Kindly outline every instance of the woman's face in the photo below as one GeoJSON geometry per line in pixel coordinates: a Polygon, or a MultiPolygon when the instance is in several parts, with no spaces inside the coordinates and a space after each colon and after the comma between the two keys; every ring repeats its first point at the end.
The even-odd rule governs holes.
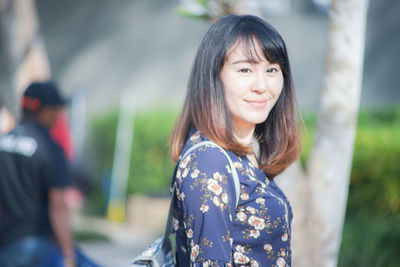
{"type": "Polygon", "coordinates": [[[226,101],[227,105],[232,117],[235,130],[239,130],[254,129],[255,125],[265,121],[269,113],[275,104],[283,88],[283,75],[279,64],[270,62],[265,58],[261,49],[257,41],[255,39],[255,52],[260,56],[261,60],[255,62],[248,57],[245,48],[239,43],[238,45],[234,44],[228,52],[221,72],[220,76],[224,89],[226,101]]]}

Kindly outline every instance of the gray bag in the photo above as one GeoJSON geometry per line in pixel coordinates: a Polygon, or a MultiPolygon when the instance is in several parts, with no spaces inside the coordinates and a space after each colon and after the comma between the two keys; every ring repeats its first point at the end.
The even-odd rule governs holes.
{"type": "MultiPolygon", "coordinates": [[[[175,199],[175,186],[172,193],[172,198],[170,202],[170,206],[166,226],[165,231],[163,236],[158,238],[147,248],[138,256],[134,258],[131,267],[171,267],[175,266],[174,252],[173,252],[170,238],[169,237],[172,233],[172,217],[173,206],[175,199]]],[[[213,146],[219,148],[223,152],[227,159],[229,163],[231,170],[235,186],[236,196],[236,208],[239,202],[240,188],[240,184],[236,169],[233,164],[229,156],[225,150],[213,142],[209,141],[204,141],[195,145],[188,149],[182,157],[181,156],[178,165],[185,158],[195,149],[199,147],[204,145],[208,145],[213,146]]]]}

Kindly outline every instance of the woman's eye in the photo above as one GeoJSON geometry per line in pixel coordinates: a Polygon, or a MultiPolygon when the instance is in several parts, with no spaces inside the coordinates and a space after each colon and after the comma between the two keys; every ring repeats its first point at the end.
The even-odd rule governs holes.
{"type": "Polygon", "coordinates": [[[244,69],[240,69],[239,72],[245,73],[249,73],[250,71],[250,69],[246,68],[242,68],[244,69]]]}
{"type": "Polygon", "coordinates": [[[278,72],[278,69],[273,67],[272,67],[266,70],[268,71],[265,71],[269,73],[278,72]]]}

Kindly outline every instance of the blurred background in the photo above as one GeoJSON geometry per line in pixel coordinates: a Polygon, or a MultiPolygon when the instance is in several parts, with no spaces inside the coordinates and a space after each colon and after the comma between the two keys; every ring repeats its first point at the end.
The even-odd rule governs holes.
{"type": "MultiPolygon", "coordinates": [[[[117,1],[97,0],[65,1],[35,0],[36,12],[52,78],[71,101],[68,113],[73,149],[71,160],[76,169],[75,186],[80,193],[71,193],[71,202],[75,212],[74,225],[77,240],[92,257],[107,266],[128,265],[131,259],[155,237],[162,232],[168,207],[169,188],[173,166],[169,158],[167,142],[171,128],[182,104],[193,59],[201,39],[211,24],[198,7],[189,5],[191,1],[163,0],[121,0],[117,1]]],[[[359,119],[353,161],[347,211],[339,259],[339,266],[399,266],[400,232],[400,74],[397,66],[400,61],[400,2],[395,0],[382,0],[369,2],[365,40],[365,53],[359,119]]],[[[286,41],[291,61],[298,101],[310,134],[307,138],[301,160],[306,163],[323,85],[329,28],[330,0],[247,0],[247,10],[255,10],[278,30],[286,41]]],[[[6,66],[10,61],[3,51],[0,58],[1,66],[0,120],[5,130],[10,113],[16,115],[19,109],[17,104],[21,90],[6,83],[10,73],[6,66]]],[[[2,17],[2,39],[7,28],[2,17]]],[[[0,38],[1,51],[8,43],[0,38]]]]}

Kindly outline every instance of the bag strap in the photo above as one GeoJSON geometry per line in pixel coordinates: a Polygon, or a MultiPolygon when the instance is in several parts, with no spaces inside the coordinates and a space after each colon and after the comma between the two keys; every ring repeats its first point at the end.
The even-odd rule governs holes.
{"type": "MultiPolygon", "coordinates": [[[[190,147],[179,159],[177,164],[178,168],[182,160],[186,158],[191,152],[201,146],[208,145],[219,148],[220,151],[224,154],[228,161],[231,171],[234,182],[236,195],[236,209],[239,203],[240,191],[240,184],[237,172],[235,167],[230,157],[226,151],[221,147],[215,143],[211,141],[202,141],[190,147]]],[[[167,245],[167,240],[172,232],[173,205],[175,201],[176,195],[176,188],[174,184],[173,186],[172,197],[170,203],[166,226],[164,233],[163,239],[163,243],[162,248],[165,248],[167,245]]]]}

